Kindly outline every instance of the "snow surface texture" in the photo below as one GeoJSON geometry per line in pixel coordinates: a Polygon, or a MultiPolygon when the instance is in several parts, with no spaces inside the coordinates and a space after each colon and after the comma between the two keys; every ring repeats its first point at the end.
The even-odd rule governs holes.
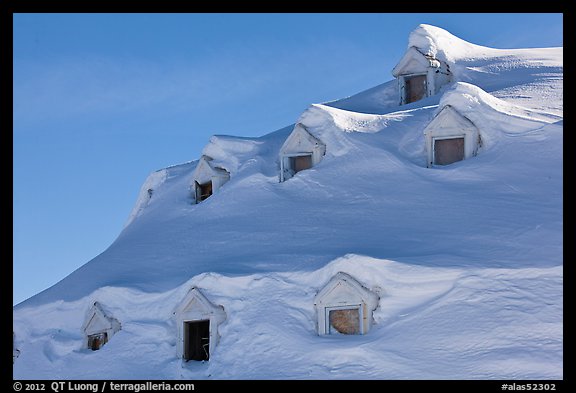
{"type": "Polygon", "coordinates": [[[470,44],[439,28],[423,24],[410,34],[409,44],[450,62],[456,80],[436,95],[398,107],[397,82],[391,81],[343,100],[313,105],[297,120],[328,146],[320,164],[278,184],[278,152],[294,125],[258,138],[212,137],[202,153],[230,172],[230,179],[217,194],[194,206],[189,186],[197,160],[156,171],[146,180],[125,229],[108,249],[52,287],[14,307],[15,349],[21,351],[14,365],[14,379],[391,379],[559,379],[563,378],[562,263],[563,114],[562,110],[563,48],[495,50],[470,44]],[[360,336],[317,336],[313,299],[334,274],[345,271],[381,297],[370,333],[360,336]],[[176,356],[177,335],[173,311],[194,285],[213,303],[224,307],[227,318],[219,327],[220,340],[208,362],[185,362],[176,356]],[[423,129],[444,105],[450,105],[478,126],[483,142],[476,157],[441,167],[427,168],[423,129]],[[82,323],[87,309],[98,300],[123,326],[99,352],[83,349],[82,323]]]}

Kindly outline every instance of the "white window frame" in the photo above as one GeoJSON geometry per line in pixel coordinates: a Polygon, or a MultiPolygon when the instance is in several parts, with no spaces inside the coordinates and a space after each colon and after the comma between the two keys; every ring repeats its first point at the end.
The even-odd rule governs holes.
{"type": "Polygon", "coordinates": [[[352,304],[350,305],[325,307],[325,332],[330,335],[335,334],[331,332],[330,320],[329,315],[330,311],[341,310],[359,309],[359,334],[365,334],[364,329],[363,319],[364,320],[362,304],[352,304]]]}
{"type": "Polygon", "coordinates": [[[464,155],[463,160],[467,159],[466,158],[466,134],[459,134],[461,135],[441,136],[432,137],[432,165],[437,165],[436,163],[436,159],[435,154],[436,156],[435,142],[438,140],[460,139],[464,139],[464,155]]]}
{"type": "Polygon", "coordinates": [[[314,152],[301,152],[297,153],[286,153],[282,155],[281,166],[281,182],[288,180],[284,175],[284,172],[288,170],[294,171],[294,169],[290,167],[290,162],[289,158],[306,156],[310,156],[311,157],[312,167],[314,166],[314,152]],[[289,159],[286,161],[284,160],[289,159]]]}
{"type": "Polygon", "coordinates": [[[429,86],[428,73],[426,72],[422,72],[424,73],[406,74],[400,75],[401,79],[401,87],[400,85],[401,93],[401,100],[403,105],[409,104],[407,103],[406,88],[406,79],[410,79],[417,76],[425,76],[425,95],[422,99],[426,98],[430,96],[429,91],[429,86]]]}

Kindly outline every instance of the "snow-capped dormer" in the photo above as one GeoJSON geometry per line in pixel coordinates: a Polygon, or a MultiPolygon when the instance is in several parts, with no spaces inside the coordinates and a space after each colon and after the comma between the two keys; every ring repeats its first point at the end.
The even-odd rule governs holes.
{"type": "Polygon", "coordinates": [[[206,199],[219,190],[225,182],[226,183],[230,178],[230,174],[226,169],[213,165],[211,157],[203,155],[200,159],[192,176],[193,182],[190,187],[193,189],[193,199],[196,204],[206,199]]]}
{"type": "Polygon", "coordinates": [[[372,325],[372,313],[378,306],[379,296],[362,285],[354,278],[348,274],[343,272],[338,272],[324,287],[315,297],[314,304],[316,309],[318,333],[320,335],[337,334],[364,334],[368,332],[372,325]]]}
{"type": "Polygon", "coordinates": [[[316,165],[320,162],[326,151],[326,145],[321,141],[310,133],[303,124],[297,123],[292,132],[281,147],[279,155],[280,165],[280,175],[279,173],[280,183],[292,177],[298,172],[302,170],[308,169],[316,165]]]}
{"type": "Polygon", "coordinates": [[[398,80],[398,86],[400,94],[400,104],[407,104],[438,93],[439,89],[452,81],[452,74],[450,70],[449,64],[429,54],[424,53],[414,46],[411,46],[406,52],[402,58],[392,71],[392,75],[398,80]]]}
{"type": "Polygon", "coordinates": [[[445,105],[424,129],[424,133],[427,153],[427,166],[431,167],[435,165],[446,165],[475,156],[481,144],[481,139],[479,130],[472,121],[461,114],[454,108],[450,105],[445,105]]]}
{"type": "Polygon", "coordinates": [[[177,350],[178,357],[187,360],[209,360],[210,356],[214,351],[219,339],[218,326],[227,318],[223,306],[212,304],[197,287],[193,287],[174,311],[174,315],[176,320],[178,343],[177,350]]]}
{"type": "Polygon", "coordinates": [[[118,320],[108,315],[107,314],[99,302],[95,302],[88,312],[82,327],[82,330],[85,335],[84,347],[94,350],[98,350],[111,339],[112,336],[122,328],[118,320]]]}

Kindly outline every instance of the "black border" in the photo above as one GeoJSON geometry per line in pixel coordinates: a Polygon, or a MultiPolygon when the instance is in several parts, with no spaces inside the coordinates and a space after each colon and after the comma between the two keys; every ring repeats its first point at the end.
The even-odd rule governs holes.
{"type": "Polygon", "coordinates": [[[238,13],[257,12],[298,12],[339,13],[380,12],[384,13],[401,12],[412,13],[416,11],[420,13],[490,12],[525,13],[562,13],[566,9],[567,1],[551,0],[544,2],[513,0],[509,1],[477,0],[473,3],[466,0],[453,0],[433,1],[417,0],[392,2],[381,0],[369,0],[349,2],[318,0],[297,3],[293,1],[277,2],[249,2],[243,1],[225,2],[189,0],[140,1],[126,0],[79,0],[75,1],[67,0],[2,0],[3,6],[11,12],[38,12],[43,13],[68,12],[117,12],[121,13],[130,12],[146,13],[195,12],[234,12],[238,13]]]}

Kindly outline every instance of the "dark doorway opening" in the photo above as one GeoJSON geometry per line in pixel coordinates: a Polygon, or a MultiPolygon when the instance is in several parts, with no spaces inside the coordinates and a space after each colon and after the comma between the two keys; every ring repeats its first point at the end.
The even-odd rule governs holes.
{"type": "Polygon", "coordinates": [[[303,170],[308,169],[312,167],[312,156],[310,155],[305,155],[303,156],[299,156],[291,157],[290,162],[291,160],[291,167],[294,171],[296,173],[303,170]]]}
{"type": "Polygon", "coordinates": [[[427,88],[426,83],[426,75],[418,75],[414,76],[405,78],[405,90],[406,103],[410,103],[421,99],[425,97],[427,88]]]}
{"type": "Polygon", "coordinates": [[[210,320],[201,320],[199,321],[188,321],[184,322],[184,347],[183,356],[185,360],[195,360],[200,361],[205,360],[209,360],[210,329],[210,320]]]}
{"type": "Polygon", "coordinates": [[[439,165],[447,165],[464,159],[464,138],[453,138],[449,139],[438,139],[434,141],[434,164],[439,165]]]}
{"type": "Polygon", "coordinates": [[[209,182],[202,184],[198,184],[200,183],[196,182],[196,194],[197,202],[199,202],[203,201],[212,195],[213,191],[212,181],[207,181],[209,182]]]}
{"type": "Polygon", "coordinates": [[[93,334],[88,336],[88,348],[89,348],[93,351],[99,350],[107,341],[107,335],[106,331],[101,333],[93,334]]]}

